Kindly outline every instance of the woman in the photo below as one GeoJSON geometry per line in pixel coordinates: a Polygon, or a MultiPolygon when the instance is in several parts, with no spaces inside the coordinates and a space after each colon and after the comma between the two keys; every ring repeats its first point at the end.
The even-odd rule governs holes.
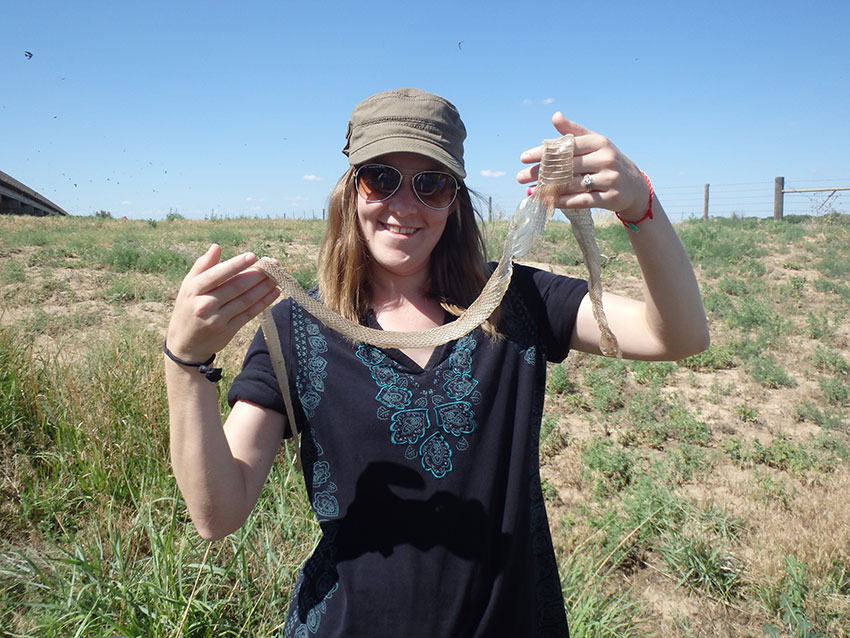
{"type": "MultiPolygon", "coordinates": [[[[347,342],[287,298],[272,309],[289,369],[287,381],[295,401],[307,492],[324,534],[299,575],[286,621],[286,636],[567,636],[564,606],[540,485],[537,450],[547,361],[561,361],[571,348],[599,354],[599,335],[584,282],[517,265],[508,293],[496,314],[481,328],[446,346],[398,351],[347,342]]],[[[387,330],[416,331],[441,325],[475,300],[489,272],[468,191],[464,185],[463,124],[451,103],[430,93],[405,88],[372,96],[353,109],[344,150],[351,165],[331,196],[327,231],[320,251],[319,299],[345,316],[387,330]]],[[[197,369],[277,296],[273,282],[252,266],[257,257],[248,253],[220,263],[220,249],[213,245],[194,265],[180,288],[167,336],[166,365],[174,471],[194,523],[204,539],[217,539],[239,528],[253,508],[282,438],[292,435],[264,339],[258,334],[228,395],[233,410],[222,427],[215,387],[197,369]]],[[[642,301],[605,294],[607,318],[627,359],[676,360],[705,349],[709,338],[696,280],[686,254],[644,175],[608,141],[557,114],[552,122],[560,134],[575,134],[575,178],[559,192],[559,208],[602,207],[616,212],[627,228],[645,282],[642,301]]],[[[542,150],[538,147],[523,153],[519,183],[535,182],[542,150]]]]}

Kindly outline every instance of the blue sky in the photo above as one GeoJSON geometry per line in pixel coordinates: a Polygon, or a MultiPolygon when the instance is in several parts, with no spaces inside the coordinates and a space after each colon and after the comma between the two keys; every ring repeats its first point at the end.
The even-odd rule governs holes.
{"type": "MultiPolygon", "coordinates": [[[[466,153],[468,184],[510,215],[524,193],[515,180],[521,151],[555,134],[549,118],[556,110],[609,138],[650,175],[662,201],[674,218],[702,212],[704,183],[711,184],[712,214],[771,215],[774,177],[785,176],[788,188],[850,186],[850,3],[746,2],[546,2],[305,2],[125,2],[1,0],[4,36],[0,42],[0,168],[73,214],[88,215],[104,208],[117,217],[162,219],[170,210],[189,218],[216,216],[320,216],[330,190],[347,165],[341,150],[349,114],[356,102],[378,91],[412,85],[444,95],[458,106],[468,130],[466,153]]],[[[797,195],[786,199],[786,211],[806,212],[823,197],[797,195]]],[[[850,193],[832,203],[850,213],[850,193]]]]}

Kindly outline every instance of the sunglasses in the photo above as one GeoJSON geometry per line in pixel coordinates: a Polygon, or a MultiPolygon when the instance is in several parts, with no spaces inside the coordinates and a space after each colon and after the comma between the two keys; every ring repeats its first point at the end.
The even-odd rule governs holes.
{"type": "MultiPolygon", "coordinates": [[[[400,187],[404,176],[399,170],[392,166],[376,164],[368,164],[356,169],[354,177],[357,190],[360,196],[370,203],[385,201],[394,195],[400,187]]],[[[455,200],[459,186],[456,178],[448,173],[437,171],[422,171],[412,176],[413,190],[420,202],[431,209],[442,210],[448,208],[455,200]]]]}

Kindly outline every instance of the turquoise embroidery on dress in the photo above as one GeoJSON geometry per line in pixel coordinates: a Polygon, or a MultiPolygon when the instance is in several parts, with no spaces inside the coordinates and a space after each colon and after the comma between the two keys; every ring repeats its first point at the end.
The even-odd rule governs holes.
{"type": "Polygon", "coordinates": [[[438,432],[427,439],[420,448],[420,453],[422,460],[422,467],[433,474],[437,478],[442,478],[453,468],[451,459],[453,454],[451,448],[443,436],[438,432]]]}
{"type": "Polygon", "coordinates": [[[475,389],[479,382],[471,375],[473,352],[478,344],[470,334],[458,340],[448,359],[448,369],[433,372],[433,388],[422,388],[414,376],[404,372],[395,362],[378,349],[370,345],[361,344],[354,353],[369,369],[372,377],[379,389],[375,398],[379,405],[376,412],[378,418],[389,422],[390,440],[393,444],[405,446],[404,458],[411,461],[419,459],[422,468],[437,478],[442,478],[453,469],[453,455],[468,449],[470,444],[466,437],[476,430],[476,421],[473,406],[481,401],[481,394],[475,389]]]}
{"type": "MultiPolygon", "coordinates": [[[[285,624],[285,636],[308,638],[318,633],[321,622],[335,593],[339,587],[334,565],[334,544],[332,540],[334,532],[327,528],[322,528],[325,538],[319,544],[314,553],[302,567],[296,582],[290,607],[285,624]]],[[[311,427],[306,427],[303,433],[302,443],[304,450],[315,455],[314,459],[309,466],[312,470],[312,506],[320,523],[339,516],[339,504],[334,494],[339,488],[331,479],[331,466],[328,461],[320,460],[324,453],[322,446],[315,438],[311,427]]]]}
{"type": "Polygon", "coordinates": [[[307,317],[301,307],[293,302],[291,315],[292,327],[293,347],[299,362],[298,371],[296,375],[296,387],[301,404],[307,417],[312,417],[321,400],[325,387],[324,381],[328,374],[326,370],[327,360],[321,355],[327,352],[327,343],[324,336],[320,332],[319,325],[307,317]]]}
{"type": "Polygon", "coordinates": [[[391,441],[396,444],[415,444],[423,437],[426,431],[430,426],[430,418],[427,409],[416,408],[411,410],[404,410],[397,412],[392,415],[392,423],[390,427],[392,433],[391,441]]]}

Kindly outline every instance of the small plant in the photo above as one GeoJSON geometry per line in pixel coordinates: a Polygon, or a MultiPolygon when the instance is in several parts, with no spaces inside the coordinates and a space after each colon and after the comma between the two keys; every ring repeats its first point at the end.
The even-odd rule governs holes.
{"type": "Polygon", "coordinates": [[[548,373],[547,382],[547,389],[554,395],[561,395],[575,391],[575,385],[568,377],[563,365],[557,364],[552,366],[548,373]]]}
{"type": "Polygon", "coordinates": [[[850,407],[850,375],[845,374],[837,374],[832,377],[819,379],[819,385],[828,404],[835,406],[850,407]]]}
{"type": "Polygon", "coordinates": [[[754,367],[750,371],[753,378],[760,384],[768,388],[792,387],[796,386],[796,381],[790,377],[785,369],[780,366],[772,354],[762,355],[756,359],[754,367]]]}
{"type": "Polygon", "coordinates": [[[601,438],[595,438],[586,445],[583,455],[583,462],[595,479],[594,493],[599,497],[603,497],[621,490],[632,481],[632,473],[635,463],[633,456],[609,440],[601,438]]]}
{"type": "Polygon", "coordinates": [[[812,311],[808,311],[807,318],[808,336],[813,339],[820,340],[832,336],[834,332],[834,327],[827,316],[823,312],[816,314],[812,311]]]}
{"type": "Polygon", "coordinates": [[[805,277],[791,276],[786,284],[781,287],[781,291],[782,295],[794,299],[799,299],[803,298],[807,287],[807,280],[805,277]]]}
{"type": "Polygon", "coordinates": [[[739,404],[736,408],[736,413],[741,420],[746,423],[757,423],[759,419],[758,418],[758,414],[756,410],[746,404],[739,404]]]}
{"type": "Polygon", "coordinates": [[[718,378],[714,377],[712,381],[707,398],[711,403],[716,404],[720,403],[734,392],[735,388],[735,384],[731,382],[726,384],[721,383],[718,378]]]}
{"type": "Polygon", "coordinates": [[[738,597],[743,587],[743,572],[740,562],[719,546],[713,546],[705,540],[700,538],[671,536],[664,539],[658,548],[668,567],[679,580],[680,584],[686,585],[694,590],[707,592],[725,601],[731,601],[738,597]]]}
{"type": "Polygon", "coordinates": [[[833,349],[820,345],[819,344],[811,358],[816,369],[822,372],[831,373],[850,374],[850,364],[844,359],[842,355],[833,349]]]}
{"type": "Polygon", "coordinates": [[[822,409],[813,401],[809,399],[804,399],[795,405],[795,416],[800,421],[809,421],[825,429],[843,429],[845,424],[843,412],[838,408],[833,408],[826,406],[822,409]]]}
{"type": "Polygon", "coordinates": [[[294,270],[291,274],[305,290],[309,290],[317,285],[317,270],[314,265],[311,267],[302,267],[294,270]]]}
{"type": "Polygon", "coordinates": [[[541,486],[544,500],[548,502],[553,502],[558,500],[558,494],[557,489],[546,477],[542,477],[541,482],[541,486]]]}
{"type": "Polygon", "coordinates": [[[761,470],[754,470],[753,475],[754,484],[760,489],[761,497],[766,503],[779,502],[786,511],[792,511],[793,502],[796,497],[796,492],[793,487],[789,488],[788,484],[781,480],[772,477],[768,472],[761,470]]]}
{"type": "MultiPolygon", "coordinates": [[[[775,591],[766,593],[763,597],[770,611],[780,617],[782,625],[794,638],[817,638],[824,635],[808,620],[806,613],[806,604],[809,593],[809,587],[807,575],[807,565],[792,556],[786,556],[785,563],[785,575],[775,591]]],[[[781,629],[772,623],[766,623],[764,627],[765,634],[778,637],[783,635],[781,629]]]]}
{"type": "Polygon", "coordinates": [[[630,361],[630,368],[637,382],[644,385],[663,385],[666,380],[675,372],[677,365],[671,362],[630,361]]]}
{"type": "Polygon", "coordinates": [[[720,346],[710,345],[705,351],[682,360],[679,364],[689,369],[697,371],[709,371],[734,368],[734,355],[732,350],[727,346],[720,346]]]}

